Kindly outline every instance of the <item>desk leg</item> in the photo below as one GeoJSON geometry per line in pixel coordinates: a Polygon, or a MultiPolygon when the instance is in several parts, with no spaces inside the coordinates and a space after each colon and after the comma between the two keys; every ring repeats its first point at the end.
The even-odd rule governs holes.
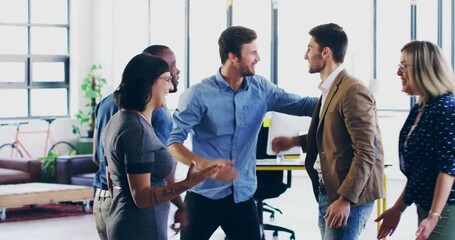
{"type": "MultiPolygon", "coordinates": [[[[384,195],[383,199],[378,199],[377,202],[377,216],[379,217],[387,208],[386,209],[387,195],[387,176],[384,172],[383,187],[384,185],[384,195]]],[[[379,234],[379,231],[381,224],[379,221],[377,224],[377,231],[379,234]]],[[[386,238],[382,238],[385,240],[386,240],[386,238]]]]}
{"type": "Polygon", "coordinates": [[[0,220],[5,220],[6,218],[6,208],[0,208],[0,220]]]}
{"type": "Polygon", "coordinates": [[[90,201],[83,201],[83,210],[84,212],[88,212],[90,210],[91,206],[90,205],[90,201]]]}

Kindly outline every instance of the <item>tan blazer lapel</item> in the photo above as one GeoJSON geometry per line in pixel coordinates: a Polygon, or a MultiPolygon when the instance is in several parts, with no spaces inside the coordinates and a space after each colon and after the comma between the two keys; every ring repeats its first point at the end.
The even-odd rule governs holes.
{"type": "Polygon", "coordinates": [[[334,96],[338,90],[339,88],[339,84],[340,84],[342,79],[346,76],[346,70],[342,70],[337,76],[332,85],[330,88],[329,92],[323,106],[322,107],[320,114],[320,116],[318,126],[318,131],[324,119],[328,108],[334,96]]]}

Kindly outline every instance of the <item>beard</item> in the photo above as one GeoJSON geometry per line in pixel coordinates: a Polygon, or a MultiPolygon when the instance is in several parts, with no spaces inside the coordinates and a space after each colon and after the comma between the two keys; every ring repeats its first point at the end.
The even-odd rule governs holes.
{"type": "Polygon", "coordinates": [[[172,84],[173,86],[173,90],[169,91],[169,93],[173,93],[177,92],[178,88],[177,90],[177,86],[178,84],[173,82],[172,84]]]}
{"type": "Polygon", "coordinates": [[[241,74],[243,77],[247,76],[251,76],[255,75],[255,71],[253,67],[253,69],[250,69],[248,65],[243,65],[245,64],[240,63],[239,68],[239,70],[241,74]]]}
{"type": "Polygon", "coordinates": [[[313,59],[312,63],[309,64],[309,70],[308,70],[310,74],[317,73],[321,72],[325,67],[325,64],[322,60],[322,58],[316,58],[318,59],[313,59]]]}
{"type": "Polygon", "coordinates": [[[178,79],[174,79],[174,77],[171,81],[171,83],[173,86],[173,90],[170,90],[169,93],[173,93],[177,92],[178,88],[177,89],[178,83],[179,85],[178,79]]]}
{"type": "Polygon", "coordinates": [[[325,67],[325,63],[322,59],[322,54],[320,53],[318,54],[317,54],[312,57],[311,56],[311,61],[308,61],[308,72],[311,73],[318,73],[322,71],[325,67]]]}

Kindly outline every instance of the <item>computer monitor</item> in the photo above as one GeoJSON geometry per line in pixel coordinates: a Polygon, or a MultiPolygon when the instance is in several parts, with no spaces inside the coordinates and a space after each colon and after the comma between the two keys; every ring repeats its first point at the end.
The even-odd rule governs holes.
{"type": "Polygon", "coordinates": [[[269,130],[270,122],[270,118],[266,116],[262,125],[261,126],[258,136],[256,154],[256,159],[276,159],[277,156],[274,154],[269,155],[267,152],[268,142],[269,130]]]}
{"type": "MultiPolygon", "coordinates": [[[[270,117],[270,124],[268,134],[267,145],[267,149],[266,153],[269,155],[277,155],[272,149],[271,142],[275,137],[283,136],[290,137],[302,135],[307,133],[310,124],[311,118],[309,117],[294,116],[277,112],[271,112],[270,117]]],[[[289,155],[301,155],[301,147],[294,147],[286,151],[281,152],[284,156],[289,155]]]]}

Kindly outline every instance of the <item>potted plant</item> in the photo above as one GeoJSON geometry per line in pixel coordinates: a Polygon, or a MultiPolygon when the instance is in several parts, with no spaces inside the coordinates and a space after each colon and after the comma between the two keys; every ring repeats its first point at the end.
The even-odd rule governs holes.
{"type": "MultiPolygon", "coordinates": [[[[81,89],[84,94],[84,98],[86,101],[84,105],[85,109],[80,109],[75,116],[79,121],[81,126],[88,124],[87,136],[92,139],[95,125],[95,115],[94,111],[96,106],[102,97],[101,91],[102,87],[106,85],[106,79],[103,77],[101,72],[102,66],[98,64],[93,64],[90,68],[89,72],[84,79],[81,85],[81,89]]],[[[73,133],[76,134],[81,135],[81,132],[79,126],[73,125],[72,128],[73,133]]]]}

